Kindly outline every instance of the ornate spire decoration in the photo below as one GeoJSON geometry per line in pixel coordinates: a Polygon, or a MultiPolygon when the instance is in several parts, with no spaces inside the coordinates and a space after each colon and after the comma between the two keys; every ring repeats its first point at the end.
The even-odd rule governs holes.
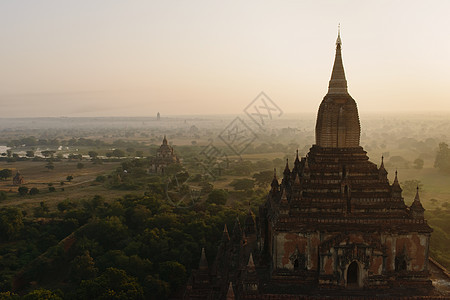
{"type": "Polygon", "coordinates": [[[252,253],[250,253],[250,256],[248,261],[247,268],[250,271],[255,271],[255,265],[253,260],[252,253]]]}
{"type": "Polygon", "coordinates": [[[338,35],[336,42],[336,51],[334,64],[331,77],[329,84],[328,94],[348,94],[347,87],[347,83],[346,79],[342,60],[341,49],[342,43],[340,35],[340,26],[339,24],[338,35]]]}
{"type": "Polygon", "coordinates": [[[235,300],[235,296],[231,280],[229,283],[228,292],[227,290],[226,300],[235,300]]]}
{"type": "Polygon", "coordinates": [[[400,186],[398,180],[398,171],[396,170],[395,172],[395,176],[393,184],[393,187],[395,185],[396,186],[400,186]]]}
{"type": "Polygon", "coordinates": [[[286,190],[287,189],[283,188],[281,199],[280,201],[281,205],[286,206],[289,204],[287,197],[286,190]]]}
{"type": "Polygon", "coordinates": [[[274,193],[278,192],[279,188],[279,184],[276,174],[276,170],[274,167],[274,174],[273,179],[271,184],[272,190],[273,194],[274,193]]]}
{"type": "Polygon", "coordinates": [[[163,145],[167,145],[168,143],[166,137],[166,135],[164,135],[163,141],[163,145]]]}
{"type": "Polygon", "coordinates": [[[225,223],[222,237],[222,241],[227,242],[230,240],[229,234],[228,231],[227,226],[225,223]]]}
{"type": "Polygon", "coordinates": [[[286,164],[283,174],[285,178],[286,176],[289,177],[290,173],[289,165],[288,160],[287,158],[286,160],[286,164]]]}
{"type": "Polygon", "coordinates": [[[205,249],[203,247],[202,249],[201,257],[200,259],[199,266],[199,270],[208,270],[208,264],[205,253],[205,249]]]}
{"type": "Polygon", "coordinates": [[[412,214],[413,218],[418,219],[423,218],[425,209],[423,207],[420,200],[419,193],[419,188],[417,185],[415,198],[414,200],[410,207],[410,210],[412,214]]]}
{"type": "Polygon", "coordinates": [[[381,162],[379,169],[379,176],[380,180],[388,181],[387,176],[388,173],[384,166],[384,158],[382,155],[381,162]]]}

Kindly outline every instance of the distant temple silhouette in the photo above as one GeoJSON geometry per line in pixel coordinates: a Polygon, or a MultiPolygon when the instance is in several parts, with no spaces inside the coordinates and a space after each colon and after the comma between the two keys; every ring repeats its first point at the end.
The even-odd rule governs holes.
{"type": "Polygon", "coordinates": [[[23,177],[19,171],[17,171],[15,176],[13,178],[13,184],[16,185],[21,185],[25,183],[24,177],[23,177]]]}
{"type": "Polygon", "coordinates": [[[166,136],[164,135],[163,141],[161,146],[159,148],[156,153],[156,156],[152,159],[151,166],[149,171],[152,173],[164,174],[165,172],[165,168],[173,164],[179,164],[180,162],[177,156],[175,155],[173,147],[171,147],[168,143],[166,136]]]}
{"type": "Polygon", "coordinates": [[[341,39],[338,33],[335,59],[328,90],[319,107],[315,131],[316,142],[305,157],[299,158],[298,153],[293,164],[286,163],[281,181],[274,175],[267,201],[259,208],[259,219],[250,210],[242,227],[237,219],[231,237],[225,225],[215,261],[209,266],[203,250],[198,270],[193,271],[186,288],[184,299],[312,299],[316,297],[373,297],[375,292],[377,296],[400,298],[413,295],[429,295],[433,293],[429,269],[429,247],[432,230],[424,218],[424,209],[421,203],[418,190],[411,206],[406,206],[396,172],[394,181],[390,185],[383,160],[379,166],[369,161],[367,153],[360,145],[360,124],[356,102],[349,94],[341,54],[341,39]]]}

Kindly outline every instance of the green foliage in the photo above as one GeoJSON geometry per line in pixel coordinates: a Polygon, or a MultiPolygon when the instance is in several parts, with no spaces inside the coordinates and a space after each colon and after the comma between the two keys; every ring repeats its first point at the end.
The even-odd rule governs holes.
{"type": "Polygon", "coordinates": [[[68,200],[64,200],[64,201],[58,203],[57,206],[58,210],[61,212],[67,211],[68,210],[73,209],[77,207],[77,204],[68,200]]]}
{"type": "Polygon", "coordinates": [[[35,187],[34,187],[30,189],[29,194],[31,195],[35,195],[39,194],[39,189],[35,187]]]}
{"type": "Polygon", "coordinates": [[[245,179],[236,179],[232,181],[229,185],[233,187],[236,190],[249,190],[253,189],[255,182],[254,180],[243,178],[245,179]]]}
{"type": "Polygon", "coordinates": [[[96,177],[95,181],[98,182],[104,182],[106,181],[106,177],[102,175],[100,175],[96,177]]]}
{"type": "Polygon", "coordinates": [[[93,151],[89,151],[88,154],[90,157],[94,159],[97,158],[98,154],[97,152],[93,151]]]}
{"type": "Polygon", "coordinates": [[[28,192],[28,187],[22,186],[21,185],[18,189],[18,191],[19,195],[23,196],[27,194],[28,192]]]}
{"type": "Polygon", "coordinates": [[[148,275],[145,279],[143,286],[145,295],[149,299],[159,300],[160,299],[165,299],[169,297],[170,293],[170,286],[168,282],[159,279],[152,276],[153,275],[148,275]]]}
{"type": "Polygon", "coordinates": [[[39,207],[35,207],[34,209],[34,213],[35,217],[43,217],[47,216],[49,212],[49,208],[47,204],[44,203],[46,202],[41,201],[39,207]]]}
{"type": "Polygon", "coordinates": [[[14,237],[21,230],[23,226],[22,213],[18,208],[12,207],[6,207],[0,209],[0,237],[4,239],[10,239],[14,237]]]}
{"type": "Polygon", "coordinates": [[[450,150],[448,144],[444,143],[440,143],[439,145],[439,149],[438,150],[435,158],[434,167],[439,169],[441,171],[446,172],[450,172],[450,150]]]}
{"type": "Polygon", "coordinates": [[[82,281],[78,289],[78,296],[82,299],[144,299],[143,287],[137,282],[136,278],[127,275],[125,271],[114,268],[108,268],[102,275],[94,279],[82,281]]]}
{"type": "Polygon", "coordinates": [[[227,191],[220,189],[215,189],[209,193],[207,199],[207,203],[221,205],[225,205],[227,201],[228,197],[228,195],[227,191]]]}
{"type": "Polygon", "coordinates": [[[26,156],[31,158],[32,157],[36,156],[35,155],[34,151],[30,150],[29,150],[27,151],[26,152],[26,156]]]}
{"type": "Polygon", "coordinates": [[[99,270],[95,267],[94,259],[90,256],[89,251],[85,251],[84,254],[78,256],[72,261],[71,266],[71,277],[74,281],[78,283],[83,280],[87,280],[95,278],[99,270]]]}
{"type": "Polygon", "coordinates": [[[60,293],[56,292],[53,292],[49,290],[43,289],[37,289],[33,291],[32,291],[23,297],[23,300],[61,300],[63,299],[60,293]]]}
{"type": "MultiPolygon", "coordinates": [[[[64,292],[64,298],[77,299],[168,299],[184,285],[192,267],[197,267],[201,247],[205,247],[212,258],[215,254],[224,224],[231,226],[237,215],[244,215],[246,208],[239,209],[239,200],[235,200],[235,208],[205,202],[183,210],[179,210],[167,204],[164,192],[148,189],[144,196],[128,195],[116,201],[108,202],[98,195],[77,205],[67,199],[57,204],[58,212],[50,213],[44,202],[37,208],[34,215],[48,218],[54,213],[58,216],[50,222],[35,222],[23,224],[20,211],[16,209],[12,212],[3,210],[0,230],[3,239],[12,241],[8,246],[0,247],[0,288],[10,291],[12,279],[21,270],[25,281],[50,282],[55,288],[62,287],[64,292]],[[58,244],[63,239],[73,232],[73,236],[58,244]]],[[[148,181],[155,186],[161,186],[161,178],[154,176],[148,181]]],[[[222,201],[227,193],[219,190],[213,199],[222,201]]],[[[256,192],[252,192],[253,197],[262,197],[256,192]]]]}
{"type": "Polygon", "coordinates": [[[43,150],[45,151],[41,151],[41,153],[45,158],[52,157],[53,157],[56,152],[57,151],[49,150],[43,150]]]}
{"type": "Polygon", "coordinates": [[[414,160],[414,166],[412,166],[416,169],[423,169],[424,163],[423,159],[419,158],[418,158],[414,160]]]}
{"type": "Polygon", "coordinates": [[[406,159],[401,156],[391,156],[389,160],[389,165],[391,165],[395,167],[396,168],[409,168],[409,163],[406,159]]]}
{"type": "Polygon", "coordinates": [[[112,152],[112,156],[119,158],[121,157],[125,157],[126,155],[124,151],[119,149],[114,149],[112,152]]]}
{"type": "Polygon", "coordinates": [[[9,291],[5,292],[0,292],[0,300],[19,300],[20,298],[20,296],[16,294],[9,291]]]}
{"type": "Polygon", "coordinates": [[[449,236],[450,228],[450,209],[436,209],[431,211],[426,211],[426,217],[429,224],[434,230],[431,236],[430,243],[430,255],[440,263],[448,269],[450,268],[450,254],[448,250],[448,246],[450,243],[450,234],[449,236]]]}
{"type": "Polygon", "coordinates": [[[415,196],[417,189],[418,186],[420,191],[421,189],[422,191],[423,185],[420,180],[407,180],[403,182],[402,181],[401,185],[403,192],[403,196],[406,197],[410,198],[415,196]]]}
{"type": "Polygon", "coordinates": [[[159,265],[159,272],[161,279],[169,283],[172,291],[176,291],[184,285],[186,281],[186,271],[185,267],[178,262],[174,261],[167,261],[159,265]]]}
{"type": "Polygon", "coordinates": [[[10,177],[12,177],[12,170],[8,169],[3,169],[1,170],[0,171],[0,179],[5,180],[9,178],[10,177]]]}
{"type": "Polygon", "coordinates": [[[69,160],[82,160],[82,155],[80,154],[74,154],[72,153],[68,155],[69,160]]]}
{"type": "Polygon", "coordinates": [[[52,186],[51,186],[49,187],[48,188],[49,192],[55,192],[56,190],[56,188],[52,186]]]}
{"type": "Polygon", "coordinates": [[[69,183],[70,182],[73,180],[73,176],[71,175],[70,175],[66,177],[66,179],[69,183]]]}
{"type": "Polygon", "coordinates": [[[253,176],[256,185],[262,188],[266,188],[269,187],[274,175],[274,172],[269,170],[265,171],[262,171],[258,173],[255,173],[253,176]]]}

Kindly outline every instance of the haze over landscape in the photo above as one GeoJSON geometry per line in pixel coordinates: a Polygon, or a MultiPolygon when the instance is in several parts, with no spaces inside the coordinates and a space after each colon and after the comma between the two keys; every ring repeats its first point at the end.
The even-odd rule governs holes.
{"type": "Polygon", "coordinates": [[[244,1],[184,1],[106,1],[1,1],[0,6],[0,35],[2,42],[0,49],[0,99],[2,106],[0,117],[89,116],[154,116],[158,110],[164,115],[237,114],[263,90],[287,112],[315,112],[326,90],[332,63],[337,24],[341,23],[343,58],[351,95],[357,100],[361,114],[377,111],[450,111],[449,91],[450,65],[450,21],[448,17],[450,2],[446,1],[244,1]]]}
{"type": "Polygon", "coordinates": [[[286,299],[450,299],[450,88],[450,1],[353,1],[208,1],[124,1],[108,0],[74,1],[0,1],[0,299],[17,300],[151,299],[217,300],[286,299]]]}

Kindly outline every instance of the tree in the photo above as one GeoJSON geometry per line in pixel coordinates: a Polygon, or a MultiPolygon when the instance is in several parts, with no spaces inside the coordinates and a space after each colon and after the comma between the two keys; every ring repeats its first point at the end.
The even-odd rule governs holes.
{"type": "Polygon", "coordinates": [[[96,159],[98,157],[98,153],[94,151],[89,151],[88,154],[92,159],[96,159]]]}
{"type": "Polygon", "coordinates": [[[52,155],[54,155],[56,151],[52,150],[43,150],[45,151],[41,151],[41,153],[45,158],[52,157],[54,156],[52,155]]]}
{"type": "Polygon", "coordinates": [[[31,195],[35,195],[39,193],[39,189],[35,187],[34,187],[30,189],[29,194],[31,195]]]}
{"type": "Polygon", "coordinates": [[[424,162],[423,159],[419,158],[418,157],[415,161],[414,159],[414,166],[412,166],[416,169],[423,169],[424,162]]]}
{"type": "Polygon", "coordinates": [[[12,207],[8,207],[0,209],[0,236],[3,238],[9,239],[16,235],[22,229],[23,225],[23,217],[22,213],[18,208],[12,207]]]}
{"type": "Polygon", "coordinates": [[[167,281],[170,285],[172,291],[175,291],[185,284],[186,280],[186,270],[184,266],[177,262],[173,261],[167,261],[159,265],[160,276],[162,280],[167,281]]]}
{"type": "Polygon", "coordinates": [[[256,185],[262,188],[265,188],[269,186],[274,176],[273,171],[267,170],[269,171],[262,171],[253,175],[253,177],[255,180],[256,185]]]}
{"type": "Polygon", "coordinates": [[[228,198],[228,194],[225,190],[221,189],[215,189],[208,195],[207,199],[207,203],[212,203],[220,205],[225,205],[228,198]]]}
{"type": "Polygon", "coordinates": [[[70,175],[66,177],[66,179],[69,183],[70,182],[73,180],[73,176],[71,175],[70,175]]]}
{"type": "Polygon", "coordinates": [[[21,298],[20,296],[16,294],[9,291],[7,292],[0,292],[0,299],[3,300],[20,300],[21,298]]]}
{"type": "Polygon", "coordinates": [[[236,190],[249,190],[253,189],[254,185],[255,182],[253,180],[243,178],[245,179],[236,179],[232,181],[229,185],[233,187],[236,190]]]}
{"type": "Polygon", "coordinates": [[[438,152],[437,152],[434,164],[434,167],[439,169],[441,171],[446,172],[450,172],[450,150],[448,144],[444,143],[440,143],[439,146],[438,152]]]}
{"type": "Polygon", "coordinates": [[[12,176],[12,170],[8,169],[2,169],[0,172],[0,179],[5,180],[12,176]]]}
{"type": "Polygon", "coordinates": [[[23,196],[27,194],[28,192],[28,187],[22,186],[18,188],[18,191],[21,196],[23,196]]]}
{"type": "Polygon", "coordinates": [[[115,268],[107,268],[105,272],[100,276],[94,279],[82,281],[78,289],[78,295],[80,299],[144,299],[144,296],[142,286],[137,282],[136,278],[130,276],[123,270],[115,268]]]}
{"type": "Polygon", "coordinates": [[[68,155],[69,160],[82,160],[82,155],[80,154],[74,154],[72,153],[68,155]]]}
{"type": "Polygon", "coordinates": [[[35,155],[34,151],[33,150],[30,150],[26,151],[26,156],[29,157],[34,157],[35,155]]]}
{"type": "Polygon", "coordinates": [[[83,255],[78,256],[72,261],[71,268],[71,277],[75,282],[79,283],[83,280],[86,280],[95,278],[98,270],[95,266],[94,260],[90,255],[89,251],[86,250],[83,255]]]}
{"type": "Polygon", "coordinates": [[[112,156],[113,156],[118,158],[126,156],[125,152],[122,150],[118,149],[114,149],[112,152],[112,156]]]}
{"type": "Polygon", "coordinates": [[[95,181],[98,182],[102,182],[106,181],[106,177],[102,175],[100,175],[96,177],[95,181]]]}
{"type": "Polygon", "coordinates": [[[150,275],[148,275],[145,279],[144,285],[144,289],[146,297],[150,297],[148,298],[154,300],[161,299],[165,299],[169,297],[170,293],[170,287],[168,283],[164,281],[154,277],[150,275]]]}
{"type": "Polygon", "coordinates": [[[42,289],[37,289],[32,291],[23,297],[23,300],[61,300],[63,299],[61,293],[55,292],[40,288],[42,289]]]}
{"type": "Polygon", "coordinates": [[[139,150],[137,151],[136,152],[136,156],[139,157],[143,157],[144,156],[144,152],[139,150]]]}
{"type": "Polygon", "coordinates": [[[422,189],[423,185],[420,180],[407,180],[403,182],[402,181],[401,186],[403,191],[403,195],[407,197],[413,197],[416,193],[417,187],[419,187],[419,189],[422,189]]]}

